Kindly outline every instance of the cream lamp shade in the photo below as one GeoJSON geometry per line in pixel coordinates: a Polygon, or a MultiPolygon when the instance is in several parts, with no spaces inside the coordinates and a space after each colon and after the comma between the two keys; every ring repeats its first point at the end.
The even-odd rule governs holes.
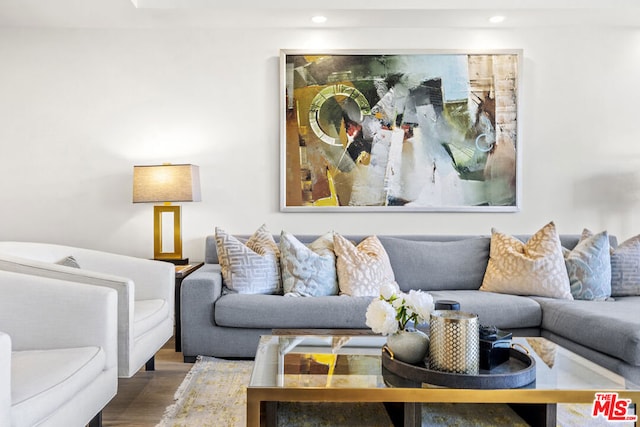
{"type": "Polygon", "coordinates": [[[170,202],[192,202],[201,201],[199,166],[188,164],[164,164],[158,165],[134,166],[133,177],[133,203],[164,203],[154,206],[154,259],[163,260],[178,263],[188,263],[188,259],[182,258],[181,219],[180,206],[173,206],[170,202]]]}
{"type": "Polygon", "coordinates": [[[188,164],[166,164],[162,165],[134,166],[133,185],[133,203],[158,202],[190,202],[201,201],[199,170],[199,166],[188,164]]]}

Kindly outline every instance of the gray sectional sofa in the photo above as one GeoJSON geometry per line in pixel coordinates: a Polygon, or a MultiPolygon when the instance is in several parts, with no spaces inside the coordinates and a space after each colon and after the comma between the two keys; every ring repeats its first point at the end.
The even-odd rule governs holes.
{"type": "MultiPolygon", "coordinates": [[[[517,336],[543,336],[627,378],[640,385],[640,296],[616,297],[614,301],[588,301],[530,297],[479,291],[487,265],[491,240],[489,236],[439,235],[378,236],[388,253],[398,284],[402,290],[422,289],[432,294],[434,300],[444,299],[460,301],[461,310],[478,314],[480,323],[511,331],[517,336]]],[[[254,357],[260,335],[270,334],[272,329],[369,329],[365,324],[365,312],[372,298],[344,296],[312,297],[287,297],[276,295],[225,294],[214,236],[208,236],[206,240],[205,265],[184,280],[181,289],[182,311],[182,349],[185,361],[192,361],[199,355],[233,358],[254,357]]],[[[562,235],[560,239],[563,247],[570,249],[577,245],[580,235],[562,235]]],[[[308,243],[320,236],[296,236],[301,242],[308,243]]],[[[344,236],[357,243],[367,236],[344,236]]],[[[611,236],[612,246],[616,245],[616,238],[611,236]]],[[[530,236],[517,236],[525,241],[530,236]]]]}

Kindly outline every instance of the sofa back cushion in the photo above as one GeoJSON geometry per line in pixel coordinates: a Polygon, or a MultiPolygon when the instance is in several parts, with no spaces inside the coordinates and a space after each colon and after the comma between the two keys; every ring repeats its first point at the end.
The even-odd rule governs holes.
{"type": "MultiPolygon", "coordinates": [[[[377,238],[392,238],[415,242],[453,242],[484,237],[490,239],[490,235],[429,235],[425,234],[399,235],[394,234],[386,235],[377,234],[377,238]]],[[[208,235],[205,240],[205,262],[211,264],[219,264],[219,260],[216,247],[215,235],[208,235]]],[[[295,237],[301,242],[305,244],[310,244],[322,236],[315,234],[295,234],[295,237]]],[[[348,240],[356,245],[373,234],[360,235],[340,234],[348,240]]],[[[574,247],[581,235],[571,236],[568,247],[574,247]]],[[[250,235],[242,234],[236,234],[235,237],[240,241],[245,242],[249,239],[250,235]]],[[[273,234],[274,240],[279,244],[280,238],[279,234],[273,234]]]]}
{"type": "MultiPolygon", "coordinates": [[[[415,289],[427,290],[442,289],[478,290],[481,285],[488,261],[490,245],[490,236],[466,235],[415,235],[377,235],[388,254],[397,281],[402,290],[415,289]],[[427,265],[431,278],[427,280],[427,265]],[[422,242],[426,246],[419,246],[422,242]]],[[[214,235],[206,236],[205,262],[211,264],[219,264],[214,235]]],[[[573,249],[581,238],[580,234],[559,235],[563,248],[573,249]]],[[[315,241],[320,235],[295,235],[299,241],[306,244],[315,241]]],[[[347,239],[357,244],[370,235],[342,235],[347,239]]],[[[516,235],[515,237],[524,242],[528,241],[531,235],[516,235]]],[[[609,235],[611,246],[616,247],[618,242],[614,235],[609,235]]],[[[247,241],[249,235],[238,235],[239,240],[247,241]]],[[[280,235],[274,235],[275,241],[279,241],[280,235]]]]}
{"type": "Polygon", "coordinates": [[[416,241],[402,238],[379,236],[380,240],[387,252],[398,284],[401,290],[419,289],[428,291],[435,290],[476,290],[480,288],[489,258],[490,238],[486,237],[465,238],[461,240],[445,241],[416,241]]]}

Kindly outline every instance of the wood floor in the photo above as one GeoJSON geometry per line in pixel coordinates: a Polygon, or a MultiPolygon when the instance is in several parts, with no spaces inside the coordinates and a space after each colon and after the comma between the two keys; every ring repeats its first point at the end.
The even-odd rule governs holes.
{"type": "Polygon", "coordinates": [[[173,397],[175,392],[192,366],[192,364],[183,363],[183,354],[175,351],[173,338],[155,355],[155,371],[147,372],[143,368],[131,378],[119,380],[117,395],[103,411],[103,426],[136,427],[154,427],[161,419],[167,406],[173,403],[173,397]]]}

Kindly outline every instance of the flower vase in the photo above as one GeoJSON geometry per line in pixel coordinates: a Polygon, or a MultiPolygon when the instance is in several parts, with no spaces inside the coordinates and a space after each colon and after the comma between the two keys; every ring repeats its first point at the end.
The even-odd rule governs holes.
{"type": "Polygon", "coordinates": [[[393,354],[393,358],[407,363],[414,364],[422,362],[427,354],[429,349],[429,337],[424,333],[418,330],[401,330],[387,337],[387,346],[393,354]]]}

